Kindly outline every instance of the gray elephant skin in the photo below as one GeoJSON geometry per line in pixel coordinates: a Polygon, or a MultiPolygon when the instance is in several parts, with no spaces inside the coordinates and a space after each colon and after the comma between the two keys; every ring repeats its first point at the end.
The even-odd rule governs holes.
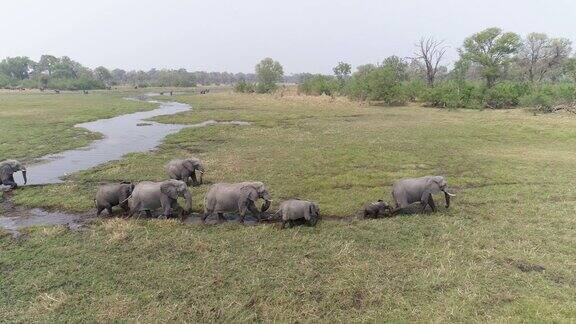
{"type": "Polygon", "coordinates": [[[166,171],[170,179],[181,180],[187,183],[187,185],[191,185],[195,186],[203,184],[203,179],[204,167],[202,161],[194,157],[191,157],[186,159],[174,159],[167,163],[166,167],[166,171]],[[196,173],[200,174],[199,175],[199,181],[197,180],[196,173]]]}
{"type": "Polygon", "coordinates": [[[211,186],[205,197],[204,201],[205,211],[203,221],[213,213],[217,213],[219,222],[225,220],[223,214],[226,212],[239,212],[240,216],[240,221],[244,223],[244,218],[247,211],[250,211],[260,222],[260,213],[266,211],[270,206],[272,200],[266,186],[261,182],[242,182],[240,183],[218,183],[211,186]],[[255,205],[257,199],[262,199],[265,201],[261,208],[260,212],[255,205]]]}
{"type": "Polygon", "coordinates": [[[381,216],[391,216],[392,214],[392,208],[389,204],[382,200],[378,200],[377,202],[367,203],[364,207],[362,211],[362,214],[363,218],[377,218],[381,216]]]}
{"type": "Polygon", "coordinates": [[[282,228],[285,228],[288,224],[288,227],[292,227],[294,225],[294,221],[301,220],[305,220],[307,225],[311,226],[315,226],[319,218],[320,214],[320,209],[317,203],[305,200],[295,199],[291,199],[285,201],[281,203],[278,210],[274,216],[279,216],[282,221],[282,228]]]}
{"type": "Polygon", "coordinates": [[[420,178],[402,179],[393,184],[392,194],[396,207],[393,211],[393,214],[403,209],[416,202],[420,202],[421,206],[421,212],[424,212],[427,206],[429,205],[434,213],[436,211],[436,207],[432,195],[440,192],[444,193],[446,205],[448,209],[450,205],[450,197],[455,196],[447,191],[447,183],[443,176],[426,176],[420,178]]]}
{"type": "Polygon", "coordinates": [[[18,171],[22,172],[23,180],[24,178],[24,184],[28,183],[27,182],[27,172],[25,166],[16,160],[7,160],[0,162],[0,184],[3,185],[8,186],[13,189],[17,188],[17,184],[14,179],[13,174],[18,171]]]}
{"type": "Polygon", "coordinates": [[[129,182],[118,183],[106,184],[99,186],[98,190],[95,197],[95,203],[97,211],[97,215],[98,217],[105,208],[108,212],[108,216],[112,216],[112,207],[119,205],[123,210],[125,215],[129,212],[128,199],[131,195],[134,189],[135,185],[129,182]]]}
{"type": "Polygon", "coordinates": [[[140,213],[144,211],[148,217],[152,217],[152,211],[162,208],[162,218],[167,218],[171,216],[173,211],[180,211],[182,217],[191,211],[192,201],[191,195],[185,182],[171,179],[160,182],[154,182],[146,181],[138,183],[135,187],[129,200],[130,212],[130,217],[136,213],[140,213]],[[185,207],[183,211],[177,202],[179,196],[185,198],[185,207]]]}

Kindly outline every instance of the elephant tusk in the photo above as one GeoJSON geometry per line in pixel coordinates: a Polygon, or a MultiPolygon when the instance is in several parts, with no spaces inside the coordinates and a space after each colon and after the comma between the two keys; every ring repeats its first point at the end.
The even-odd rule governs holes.
{"type": "Polygon", "coordinates": [[[446,194],[452,197],[456,196],[457,195],[447,192],[445,192],[446,194]]]}

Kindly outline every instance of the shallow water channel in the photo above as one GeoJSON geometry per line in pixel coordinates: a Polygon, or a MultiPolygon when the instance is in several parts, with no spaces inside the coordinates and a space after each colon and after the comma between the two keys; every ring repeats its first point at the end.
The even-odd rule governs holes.
{"type": "MultiPolygon", "coordinates": [[[[39,185],[59,183],[63,182],[62,178],[72,173],[88,169],[110,161],[117,160],[128,153],[148,151],[158,146],[167,135],[175,133],[185,128],[194,127],[205,127],[219,124],[240,125],[248,125],[248,122],[238,121],[221,122],[210,120],[191,125],[165,124],[147,120],[153,117],[180,113],[192,109],[188,104],[173,102],[161,102],[150,100],[145,101],[158,103],[159,107],[153,110],[122,115],[111,118],[82,123],[74,126],[102,134],[102,138],[91,143],[88,147],[70,150],[41,157],[39,164],[27,165],[28,185],[39,185]]],[[[9,230],[16,230],[16,228],[37,225],[65,224],[77,221],[76,215],[70,215],[59,213],[49,213],[38,209],[30,210],[25,213],[17,212],[13,208],[6,210],[5,217],[0,217],[0,227],[9,230]]],[[[22,179],[20,173],[15,173],[16,181],[22,185],[22,179]]]]}

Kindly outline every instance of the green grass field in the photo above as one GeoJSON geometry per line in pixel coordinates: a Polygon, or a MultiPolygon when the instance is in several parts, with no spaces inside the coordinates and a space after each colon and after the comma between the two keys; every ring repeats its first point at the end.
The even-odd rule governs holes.
{"type": "MultiPolygon", "coordinates": [[[[206,95],[182,95],[171,99],[192,104],[193,111],[156,119],[163,122],[189,124],[209,119],[251,121],[251,126],[220,126],[186,129],[167,138],[157,151],[127,155],[124,159],[74,175],[68,184],[19,189],[12,199],[20,205],[81,212],[91,208],[96,184],[104,181],[165,179],[163,165],[172,158],[195,155],[206,162],[205,182],[260,180],[268,185],[275,201],[272,210],[284,199],[294,196],[318,201],[323,215],[337,217],[354,216],[365,202],[382,198],[390,201],[390,186],[398,178],[440,174],[445,176],[456,195],[449,210],[376,220],[344,222],[323,221],[317,227],[280,230],[273,225],[245,226],[233,223],[216,226],[185,225],[176,221],[103,219],[95,222],[84,231],[70,231],[61,227],[28,229],[24,237],[16,241],[7,234],[0,237],[0,314],[12,321],[121,320],[156,321],[406,321],[510,321],[563,320],[576,317],[576,235],[575,206],[576,118],[564,114],[534,115],[522,109],[500,111],[444,110],[416,107],[387,108],[362,106],[338,99],[272,95],[243,95],[224,92],[206,95]]],[[[57,99],[70,114],[58,117],[58,102],[50,102],[49,114],[56,120],[66,118],[62,128],[83,120],[145,108],[104,94],[89,99],[67,94],[57,99]],[[90,100],[91,109],[79,100],[90,100]],[[105,110],[112,104],[117,111],[105,110]]],[[[37,157],[39,136],[53,131],[42,124],[42,132],[28,125],[29,134],[17,142],[2,144],[2,152],[17,150],[19,158],[37,157]]],[[[18,124],[43,97],[20,95],[0,104],[0,117],[16,106],[22,113],[11,118],[18,124]]],[[[82,145],[93,135],[83,134],[41,149],[47,152],[82,145]]],[[[199,212],[206,186],[192,188],[195,212],[199,212]]],[[[68,134],[81,134],[81,130],[67,130],[68,134]]]]}

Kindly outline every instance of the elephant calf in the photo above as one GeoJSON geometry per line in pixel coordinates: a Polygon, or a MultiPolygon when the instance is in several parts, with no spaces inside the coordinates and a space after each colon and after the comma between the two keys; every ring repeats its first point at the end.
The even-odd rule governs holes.
{"type": "Polygon", "coordinates": [[[95,197],[95,201],[97,212],[97,217],[105,208],[108,212],[108,216],[112,216],[112,207],[119,205],[123,210],[125,215],[129,212],[128,199],[131,195],[134,189],[135,185],[129,182],[121,182],[123,183],[101,185],[98,190],[95,197]]]}
{"type": "Polygon", "coordinates": [[[166,166],[166,171],[170,179],[180,180],[184,181],[188,185],[192,184],[194,186],[201,185],[203,182],[203,177],[204,169],[202,161],[194,157],[191,157],[186,159],[179,159],[171,160],[166,166]],[[199,175],[199,181],[197,180],[196,175],[196,171],[199,175]]]}
{"type": "Polygon", "coordinates": [[[219,222],[224,220],[223,212],[240,212],[240,221],[244,222],[245,213],[249,210],[260,222],[260,213],[266,211],[269,207],[272,200],[266,186],[261,182],[243,182],[239,183],[218,183],[211,186],[204,199],[205,211],[203,221],[213,213],[217,213],[219,222]],[[254,203],[260,198],[265,201],[259,212],[254,203]]]}
{"type": "Polygon", "coordinates": [[[12,189],[16,188],[17,184],[14,179],[13,174],[21,170],[25,185],[27,181],[27,171],[25,167],[19,161],[15,160],[6,160],[1,162],[0,163],[0,185],[8,186],[12,189]]]}
{"type": "Polygon", "coordinates": [[[289,228],[292,227],[294,221],[304,219],[309,226],[315,226],[318,220],[320,211],[318,204],[314,202],[303,200],[295,199],[291,199],[286,201],[282,202],[278,210],[275,215],[280,217],[282,220],[282,228],[285,228],[287,224],[289,228]]]}
{"type": "Polygon", "coordinates": [[[396,207],[392,213],[394,214],[402,209],[407,207],[413,203],[420,202],[421,206],[421,212],[424,212],[426,207],[429,205],[434,213],[436,210],[432,195],[440,192],[444,192],[447,209],[450,205],[450,197],[455,196],[447,191],[447,183],[443,176],[425,176],[427,177],[408,179],[402,179],[393,184],[392,194],[396,207]]]}
{"type": "Polygon", "coordinates": [[[382,200],[378,200],[377,202],[367,203],[364,207],[362,211],[363,218],[377,218],[382,215],[383,216],[391,216],[392,209],[390,205],[382,200]]]}
{"type": "Polygon", "coordinates": [[[184,197],[186,201],[185,209],[181,213],[182,217],[191,211],[192,201],[191,195],[185,182],[173,179],[160,182],[153,182],[147,181],[138,183],[135,187],[129,200],[130,208],[130,215],[144,211],[148,217],[152,217],[152,211],[161,207],[163,211],[162,217],[167,218],[172,215],[172,211],[181,209],[177,202],[178,197],[184,197]]]}

